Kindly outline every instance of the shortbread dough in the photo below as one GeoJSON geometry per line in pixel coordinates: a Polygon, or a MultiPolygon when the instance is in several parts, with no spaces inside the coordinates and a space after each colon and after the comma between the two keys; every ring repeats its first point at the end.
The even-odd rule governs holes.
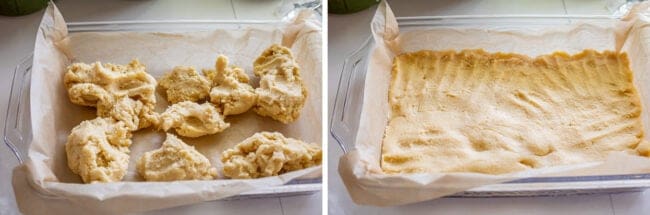
{"type": "Polygon", "coordinates": [[[158,127],[166,131],[172,128],[174,128],[177,134],[187,137],[197,137],[205,135],[214,134],[223,131],[231,125],[225,122],[223,116],[219,113],[218,109],[209,103],[198,104],[198,103],[188,101],[184,101],[168,107],[166,111],[159,115],[158,122],[157,120],[158,127]]]}
{"type": "Polygon", "coordinates": [[[291,52],[288,48],[278,45],[272,45],[257,58],[254,63],[254,74],[260,78],[260,86],[255,91],[258,96],[257,102],[253,109],[258,115],[267,116],[286,124],[294,121],[300,116],[300,112],[306,100],[307,92],[300,75],[300,69],[294,60],[291,52]]]}
{"type": "Polygon", "coordinates": [[[192,146],[188,145],[174,135],[167,133],[166,139],[163,143],[161,148],[147,152],[137,161],[137,172],[147,181],[164,181],[187,180],[209,180],[214,179],[217,175],[216,169],[212,167],[210,162],[205,156],[200,153],[192,146]]]}
{"type": "Polygon", "coordinates": [[[632,82],[633,77],[626,53],[602,52],[587,50],[575,55],[558,52],[533,58],[517,54],[499,53],[488,53],[482,50],[465,50],[460,52],[450,51],[424,51],[402,54],[395,57],[389,91],[390,118],[386,128],[382,147],[381,166],[385,173],[456,172],[471,172],[491,174],[499,174],[538,168],[603,160],[609,152],[622,151],[636,155],[649,156],[649,143],[643,139],[640,98],[632,82]]]}
{"type": "Polygon", "coordinates": [[[122,120],[128,118],[133,120],[125,123],[129,126],[129,130],[135,130],[146,127],[150,125],[150,119],[139,117],[152,115],[156,100],[154,92],[156,84],[156,80],[145,71],[145,66],[141,64],[138,60],[133,60],[128,65],[104,64],[97,62],[91,64],[79,63],[74,63],[68,67],[64,77],[64,84],[68,92],[69,97],[72,103],[85,106],[97,107],[97,115],[104,117],[112,117],[118,120],[122,120]],[[130,112],[137,115],[125,117],[126,112],[122,110],[112,110],[113,107],[122,107],[131,101],[139,101],[144,108],[130,112]],[[132,125],[137,121],[136,127],[132,125]]]}
{"type": "Polygon", "coordinates": [[[196,71],[193,67],[177,66],[170,72],[164,75],[159,82],[159,85],[163,91],[167,99],[172,104],[184,101],[198,102],[203,100],[208,97],[208,95],[210,88],[210,82],[196,71]]]}
{"type": "Polygon", "coordinates": [[[291,171],[307,168],[321,164],[322,155],[322,151],[321,147],[315,144],[306,143],[299,140],[284,137],[281,133],[275,132],[259,132],[241,142],[231,149],[226,150],[222,154],[223,172],[225,176],[236,179],[255,178],[273,176],[291,171]]]}
{"type": "Polygon", "coordinates": [[[249,83],[249,78],[242,68],[228,65],[228,58],[222,55],[217,57],[215,66],[215,70],[204,70],[205,75],[211,80],[213,86],[210,92],[210,101],[219,107],[223,112],[224,116],[244,113],[248,110],[255,104],[257,97],[253,88],[249,83]]]}
{"type": "Polygon", "coordinates": [[[97,107],[97,112],[98,116],[105,117],[110,117],[116,120],[124,122],[127,128],[131,131],[137,130],[140,128],[150,127],[152,121],[155,121],[156,114],[154,111],[154,105],[150,103],[144,103],[139,100],[134,100],[128,97],[124,97],[115,102],[111,101],[106,104],[100,101],[97,107]]]}
{"type": "Polygon", "coordinates": [[[131,144],[131,134],[123,122],[117,121],[110,118],[103,118],[99,117],[92,120],[84,121],[73,129],[70,134],[65,145],[68,165],[72,172],[81,176],[84,183],[108,182],[120,181],[126,173],[128,167],[129,157],[129,147],[131,144]]]}

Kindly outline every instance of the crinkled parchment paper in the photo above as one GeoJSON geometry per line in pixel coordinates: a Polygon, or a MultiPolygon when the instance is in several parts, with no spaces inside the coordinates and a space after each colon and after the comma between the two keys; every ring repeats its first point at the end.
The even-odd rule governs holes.
{"type": "MultiPolygon", "coordinates": [[[[296,122],[286,125],[265,117],[261,117],[250,111],[241,115],[227,117],[226,121],[232,126],[221,133],[198,138],[182,138],[189,144],[193,145],[220,170],[221,166],[220,157],[221,152],[259,131],[278,131],[286,136],[314,143],[321,143],[321,23],[311,17],[311,12],[303,11],[290,21],[274,24],[194,32],[167,33],[155,32],[88,32],[68,33],[65,21],[54,4],[50,2],[39,28],[35,46],[31,88],[31,109],[33,136],[26,164],[17,167],[15,171],[25,171],[29,184],[40,193],[69,200],[77,206],[93,211],[119,213],[157,209],[224,198],[258,188],[281,185],[299,177],[320,177],[321,166],[284,174],[280,176],[249,180],[232,180],[223,178],[221,171],[218,180],[202,181],[143,182],[134,169],[136,161],[144,152],[159,148],[164,138],[164,133],[150,128],[135,132],[130,156],[129,171],[122,182],[100,184],[84,184],[67,166],[64,144],[71,129],[82,121],[95,118],[95,109],[72,104],[68,98],[62,82],[65,67],[72,62],[93,62],[98,61],[125,64],[135,57],[146,65],[149,73],[158,78],[178,65],[194,66],[198,69],[213,68],[218,54],[223,54],[229,57],[232,64],[240,66],[252,77],[252,62],[266,48],[274,43],[281,43],[291,48],[302,70],[302,75],[309,92],[308,99],[300,117],[296,122]]],[[[22,211],[27,211],[44,206],[30,204],[30,200],[17,195],[17,200],[22,211]]],[[[162,97],[158,96],[157,111],[163,111],[168,105],[162,97]]],[[[18,192],[26,187],[15,187],[18,192]]],[[[257,77],[251,80],[256,85],[257,77]]],[[[14,182],[14,185],[27,184],[14,182]]]]}
{"type": "Polygon", "coordinates": [[[650,39],[650,4],[637,5],[626,17],[618,21],[598,22],[585,22],[567,19],[567,23],[563,25],[532,25],[524,27],[508,26],[471,26],[399,29],[397,22],[388,4],[381,3],[371,24],[375,45],[372,49],[366,79],[360,123],[354,150],[340,158],[339,172],[352,198],[356,203],[383,206],[400,205],[434,199],[473,188],[528,177],[629,174],[638,173],[650,173],[650,159],[621,153],[612,153],[605,161],[575,165],[546,168],[503,175],[491,175],[471,173],[425,174],[409,174],[389,175],[382,172],[380,162],[382,138],[389,114],[387,96],[393,59],[398,53],[422,50],[456,50],[481,48],[493,52],[514,52],[534,56],[551,53],[560,49],[573,54],[585,49],[608,50],[616,50],[628,53],[635,78],[635,83],[644,102],[642,116],[645,134],[650,134],[650,63],[648,59],[650,39]]]}

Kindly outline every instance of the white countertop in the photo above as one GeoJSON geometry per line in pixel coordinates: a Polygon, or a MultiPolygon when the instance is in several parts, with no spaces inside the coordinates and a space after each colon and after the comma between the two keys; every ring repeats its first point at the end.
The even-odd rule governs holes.
{"type": "MultiPolygon", "coordinates": [[[[594,195],[562,197],[514,198],[494,198],[454,199],[446,198],[398,207],[381,207],[359,206],[352,202],[338,174],[337,170],[339,159],[342,153],[335,140],[329,135],[329,156],[328,163],[329,169],[328,208],[330,214],[525,214],[529,215],[538,214],[605,214],[609,215],[634,214],[650,214],[650,191],[642,192],[605,195],[594,195]]],[[[449,0],[431,1],[427,0],[413,0],[409,1],[388,1],[396,16],[490,14],[610,14],[606,6],[609,1],[597,0],[520,0],[516,1],[500,0],[467,1],[449,0]]],[[[374,7],[368,10],[348,15],[329,15],[328,50],[328,87],[329,115],[332,109],[338,81],[344,59],[370,36],[369,23],[375,11],[374,7]]]]}
{"type": "MultiPolygon", "coordinates": [[[[92,0],[60,0],[55,2],[68,22],[91,21],[140,20],[169,20],[182,19],[186,20],[199,19],[203,20],[262,19],[278,19],[280,15],[277,11],[283,0],[187,0],[183,1],[171,0],[145,1],[114,1],[92,0]]],[[[13,73],[13,68],[25,57],[32,53],[36,33],[43,11],[25,16],[17,17],[8,17],[0,16],[0,76],[0,122],[4,123],[13,73]]],[[[321,214],[321,192],[315,194],[292,197],[246,200],[222,201],[216,201],[156,211],[146,214],[214,214],[218,213],[229,214],[321,214]]],[[[0,214],[18,214],[11,183],[12,170],[17,164],[15,157],[2,142],[0,149],[0,214]]],[[[50,212],[56,212],[56,208],[75,206],[65,202],[57,202],[50,212]]],[[[34,202],[33,204],[44,204],[51,201],[43,199],[43,203],[34,202]]]]}

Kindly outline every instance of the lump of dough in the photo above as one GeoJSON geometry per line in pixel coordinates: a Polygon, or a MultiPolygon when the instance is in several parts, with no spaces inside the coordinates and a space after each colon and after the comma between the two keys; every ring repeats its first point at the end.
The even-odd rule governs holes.
{"type": "Polygon", "coordinates": [[[217,172],[215,168],[211,166],[210,161],[193,147],[188,145],[174,135],[167,133],[167,138],[163,143],[161,148],[147,152],[138,160],[136,168],[138,173],[147,181],[163,181],[186,180],[209,180],[213,179],[217,176],[217,172]]]}
{"type": "Polygon", "coordinates": [[[84,183],[108,182],[120,181],[123,178],[127,171],[129,159],[129,146],[132,144],[130,139],[131,135],[123,122],[117,121],[110,118],[103,118],[99,117],[92,120],[87,120],[72,129],[71,133],[68,137],[65,147],[66,151],[68,165],[72,172],[81,176],[84,183]]]}
{"type": "Polygon", "coordinates": [[[237,145],[233,148],[227,150],[222,153],[223,172],[225,176],[238,179],[245,178],[255,178],[273,176],[291,171],[307,168],[321,164],[322,150],[318,145],[303,142],[299,140],[284,137],[281,133],[275,132],[261,132],[253,135],[237,145]]]}
{"type": "Polygon", "coordinates": [[[72,85],[68,88],[68,94],[70,99],[72,103],[84,106],[91,106],[96,107],[99,102],[106,101],[111,101],[113,96],[106,90],[100,86],[96,84],[90,83],[80,83],[72,85]]]}
{"type": "Polygon", "coordinates": [[[257,97],[253,88],[249,83],[249,78],[242,68],[234,66],[228,66],[228,58],[222,55],[219,55],[216,61],[215,70],[203,70],[204,74],[212,81],[213,86],[210,92],[210,101],[222,109],[224,116],[244,113],[254,105],[257,97]]]}
{"type": "Polygon", "coordinates": [[[208,95],[210,88],[210,83],[206,78],[199,74],[197,72],[193,67],[177,66],[170,72],[164,75],[158,84],[164,92],[168,101],[173,104],[184,101],[188,101],[197,102],[205,99],[208,95]]]}
{"type": "Polygon", "coordinates": [[[307,95],[307,91],[300,76],[300,71],[298,66],[294,60],[290,50],[288,48],[278,45],[272,45],[257,58],[254,63],[254,74],[260,77],[260,86],[255,91],[259,98],[253,110],[258,114],[264,116],[268,116],[285,124],[294,121],[300,116],[300,112],[306,100],[307,95]]]}
{"type": "Polygon", "coordinates": [[[155,104],[155,98],[154,91],[156,83],[155,79],[145,71],[145,66],[141,64],[138,60],[132,60],[128,65],[104,64],[97,62],[91,64],[79,63],[74,63],[68,67],[64,77],[64,84],[69,91],[69,96],[72,102],[76,104],[95,107],[100,100],[109,97],[129,97],[135,100],[139,100],[145,103],[151,103],[155,104]],[[79,84],[85,84],[83,90],[76,89],[74,93],[70,93],[70,89],[79,84]],[[93,85],[92,89],[87,84],[93,85]],[[103,95],[96,95],[99,93],[103,95]]]}
{"type": "MultiPolygon", "coordinates": [[[[145,66],[141,64],[138,60],[133,60],[128,65],[104,64],[97,62],[91,64],[79,63],[75,63],[69,66],[64,76],[64,84],[68,92],[68,95],[72,103],[85,106],[97,107],[97,115],[104,117],[112,117],[118,120],[122,120],[122,118],[111,115],[111,112],[124,112],[121,110],[111,110],[115,107],[125,107],[119,102],[126,102],[125,98],[136,101],[149,108],[142,108],[142,111],[131,111],[134,112],[147,112],[142,114],[134,115],[127,118],[134,118],[153,114],[153,108],[156,102],[154,93],[156,84],[156,80],[145,71],[145,66]]],[[[140,118],[138,120],[138,126],[133,126],[133,121],[124,123],[129,125],[129,130],[135,130],[149,126],[149,120],[140,118]]]]}
{"type": "Polygon", "coordinates": [[[218,109],[209,103],[198,104],[194,102],[184,101],[168,107],[166,111],[159,115],[157,122],[159,128],[163,129],[165,131],[174,128],[178,135],[189,137],[197,137],[210,134],[214,134],[222,131],[230,126],[230,124],[225,122],[223,116],[219,113],[218,109]]]}
{"type": "Polygon", "coordinates": [[[101,117],[110,117],[116,120],[124,122],[126,126],[130,131],[134,131],[143,128],[149,127],[155,119],[154,105],[150,103],[144,103],[138,100],[134,100],[128,97],[124,97],[114,102],[113,101],[105,103],[104,102],[100,102],[97,107],[97,114],[101,117]]]}

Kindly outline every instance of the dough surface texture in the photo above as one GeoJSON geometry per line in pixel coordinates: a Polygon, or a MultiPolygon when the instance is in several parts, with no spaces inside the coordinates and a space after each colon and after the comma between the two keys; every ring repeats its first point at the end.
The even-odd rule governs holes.
{"type": "Polygon", "coordinates": [[[210,91],[210,101],[219,107],[222,111],[224,116],[240,114],[245,112],[251,108],[256,103],[257,97],[253,88],[249,83],[249,78],[242,68],[228,65],[228,58],[221,55],[217,57],[217,58],[214,70],[204,70],[205,75],[211,81],[213,86],[210,91]]]}
{"type": "Polygon", "coordinates": [[[187,101],[178,103],[174,104],[167,108],[167,110],[159,115],[157,122],[159,128],[165,131],[174,128],[177,134],[186,137],[197,137],[205,135],[214,134],[223,131],[231,125],[224,121],[224,117],[219,113],[218,109],[209,103],[198,104],[198,103],[187,101]]]}
{"type": "Polygon", "coordinates": [[[68,95],[72,103],[84,106],[97,107],[97,115],[104,117],[111,117],[117,120],[124,120],[130,130],[132,131],[147,127],[151,124],[150,116],[152,116],[156,101],[155,96],[155,92],[156,80],[145,71],[145,66],[137,60],[132,60],[128,65],[104,64],[97,62],[91,64],[79,63],[75,63],[69,66],[64,76],[64,85],[68,91],[68,95]],[[137,110],[127,112],[124,108],[128,106],[137,110]],[[123,109],[112,110],[117,107],[123,109]],[[129,117],[124,114],[131,114],[129,117]]]}
{"type": "Polygon", "coordinates": [[[298,118],[306,100],[307,92],[300,74],[300,70],[292,55],[291,51],[286,47],[278,45],[272,45],[257,58],[254,63],[254,74],[260,78],[260,86],[255,91],[258,97],[256,105],[254,107],[254,111],[261,116],[267,116],[286,124],[294,121],[298,118]]]}
{"type": "Polygon", "coordinates": [[[217,175],[216,169],[211,165],[209,160],[192,146],[188,145],[174,135],[167,133],[166,139],[163,143],[161,148],[147,152],[138,159],[136,168],[138,173],[147,181],[164,181],[187,180],[209,180],[214,179],[217,175]]]}
{"type": "Polygon", "coordinates": [[[65,146],[68,165],[72,172],[81,176],[84,183],[110,182],[120,181],[126,173],[129,161],[129,147],[131,144],[131,134],[124,123],[110,118],[103,118],[99,117],[92,120],[87,120],[82,122],[77,126],[72,129],[71,133],[68,137],[65,146]]]}
{"type": "Polygon", "coordinates": [[[159,82],[159,86],[164,93],[169,103],[173,104],[184,101],[198,102],[203,100],[208,97],[208,95],[210,88],[210,82],[203,76],[196,71],[193,67],[177,66],[170,72],[164,75],[159,82]]]}
{"type": "Polygon", "coordinates": [[[482,50],[464,50],[459,52],[453,51],[421,51],[399,55],[394,60],[388,100],[390,113],[382,144],[381,166],[385,173],[409,173],[470,172],[490,174],[501,174],[531,169],[604,160],[610,152],[621,151],[634,155],[649,156],[649,142],[643,140],[640,97],[633,83],[633,77],[626,54],[607,51],[601,52],[589,50],[573,55],[559,52],[534,58],[510,53],[488,53],[482,50]]]}
{"type": "Polygon", "coordinates": [[[266,177],[315,166],[321,164],[322,154],[322,150],[319,145],[308,143],[291,138],[284,137],[281,133],[275,132],[259,132],[241,142],[234,147],[223,152],[222,155],[223,171],[225,176],[237,179],[266,177]]]}

